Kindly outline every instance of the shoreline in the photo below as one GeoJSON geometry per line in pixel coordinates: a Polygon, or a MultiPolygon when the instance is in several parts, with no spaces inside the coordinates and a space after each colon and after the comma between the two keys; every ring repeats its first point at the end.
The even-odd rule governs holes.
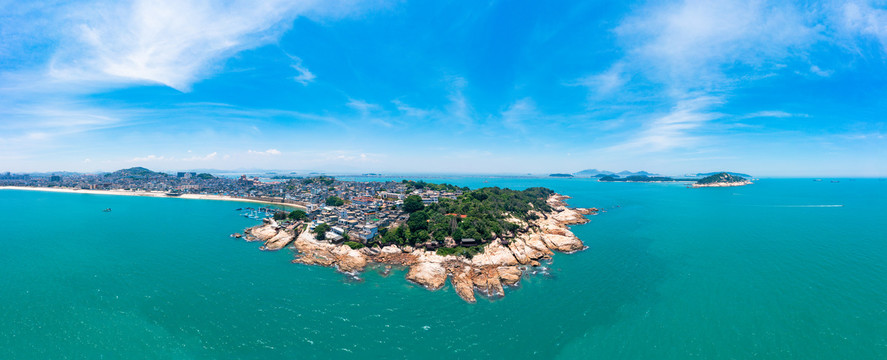
{"type": "Polygon", "coordinates": [[[705,184],[693,184],[692,187],[694,188],[717,187],[731,187],[744,186],[754,184],[750,181],[746,181],[740,182],[720,182],[705,184]]]}
{"type": "Polygon", "coordinates": [[[14,190],[37,191],[80,194],[105,195],[128,196],[154,197],[159,198],[176,198],[196,200],[209,200],[256,203],[263,204],[275,205],[305,210],[303,206],[288,203],[264,201],[221,195],[197,194],[183,194],[179,196],[167,196],[166,192],[150,191],[103,190],[60,188],[16,186],[0,186],[0,190],[14,190]]]}

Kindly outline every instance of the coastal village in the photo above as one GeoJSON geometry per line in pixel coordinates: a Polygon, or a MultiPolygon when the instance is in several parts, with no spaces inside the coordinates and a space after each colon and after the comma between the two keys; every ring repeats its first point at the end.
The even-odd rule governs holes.
{"type": "Polygon", "coordinates": [[[247,200],[288,205],[305,211],[310,230],[320,224],[328,224],[330,229],[325,238],[332,242],[341,244],[346,238],[363,243],[377,235],[379,229],[405,222],[408,216],[402,209],[405,198],[410,195],[419,196],[424,204],[436,203],[443,198],[453,199],[462,194],[462,190],[442,191],[418,188],[406,182],[370,182],[338,181],[331,177],[318,176],[314,177],[274,176],[268,179],[243,175],[233,178],[219,177],[204,173],[184,172],[168,174],[137,167],[104,174],[63,174],[42,176],[0,174],[0,186],[44,187],[89,190],[111,190],[139,192],[161,192],[173,198],[188,194],[215,195],[247,200]]]}

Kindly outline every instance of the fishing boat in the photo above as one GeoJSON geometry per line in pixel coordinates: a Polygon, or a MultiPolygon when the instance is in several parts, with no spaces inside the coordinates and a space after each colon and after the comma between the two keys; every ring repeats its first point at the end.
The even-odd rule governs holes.
{"type": "Polygon", "coordinates": [[[112,211],[111,208],[107,208],[102,211],[104,212],[110,212],[112,211]]]}

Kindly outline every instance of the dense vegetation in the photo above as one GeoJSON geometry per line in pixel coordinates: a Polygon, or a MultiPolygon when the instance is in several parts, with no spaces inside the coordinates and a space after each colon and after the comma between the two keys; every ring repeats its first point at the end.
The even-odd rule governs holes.
{"type": "Polygon", "coordinates": [[[307,219],[308,216],[306,212],[302,210],[297,209],[289,213],[287,217],[292,220],[303,220],[307,219]]]}
{"type": "Polygon", "coordinates": [[[421,197],[416,195],[412,195],[405,198],[403,205],[403,210],[408,213],[412,213],[424,209],[424,204],[421,197]]]}
{"type": "Polygon", "coordinates": [[[106,177],[129,178],[132,179],[145,179],[153,177],[168,177],[169,175],[165,173],[155,172],[143,167],[131,167],[133,168],[123,169],[110,173],[103,175],[106,177]]]}
{"type": "MultiPolygon", "coordinates": [[[[432,240],[440,244],[448,237],[457,240],[472,238],[480,242],[487,242],[496,238],[512,236],[519,226],[505,220],[510,216],[525,220],[529,219],[529,211],[534,209],[545,212],[552,210],[545,200],[554,192],[545,188],[537,187],[519,191],[494,187],[465,191],[456,199],[440,199],[438,203],[433,203],[413,210],[405,224],[392,229],[381,229],[379,235],[370,243],[408,245],[413,245],[432,240]]],[[[469,256],[481,251],[483,245],[453,249],[444,249],[440,251],[464,254],[469,256]]]]}
{"type": "Polygon", "coordinates": [[[408,190],[415,189],[424,190],[447,191],[455,191],[459,190],[464,191],[469,191],[469,187],[459,187],[455,185],[447,184],[440,184],[428,183],[424,181],[402,180],[402,184],[404,184],[408,190]]]}
{"type": "Polygon", "coordinates": [[[738,176],[732,175],[725,172],[720,173],[705,177],[697,181],[697,184],[701,184],[724,183],[739,183],[747,181],[746,179],[738,176]]]}
{"type": "Polygon", "coordinates": [[[330,196],[325,200],[325,204],[328,206],[341,206],[345,204],[345,201],[341,198],[337,196],[330,196]]]}

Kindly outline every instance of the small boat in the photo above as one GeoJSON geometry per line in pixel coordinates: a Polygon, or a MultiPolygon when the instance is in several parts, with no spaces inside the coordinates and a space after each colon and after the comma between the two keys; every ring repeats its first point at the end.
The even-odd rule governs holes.
{"type": "Polygon", "coordinates": [[[107,208],[102,211],[104,212],[110,212],[112,211],[111,208],[107,208]]]}
{"type": "Polygon", "coordinates": [[[815,179],[812,181],[816,182],[820,182],[823,180],[821,179],[815,179]]]}

